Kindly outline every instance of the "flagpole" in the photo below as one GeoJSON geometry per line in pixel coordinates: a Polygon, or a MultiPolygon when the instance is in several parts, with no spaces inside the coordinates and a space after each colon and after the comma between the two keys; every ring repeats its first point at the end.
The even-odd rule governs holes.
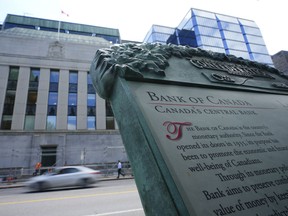
{"type": "MultiPolygon", "coordinates": [[[[60,31],[61,21],[61,17],[60,15],[58,26],[58,34],[57,38],[58,36],[58,41],[60,41],[60,31]]],[[[62,9],[61,12],[61,16],[63,14],[67,16],[68,18],[69,16],[69,14],[65,13],[62,9]]]]}

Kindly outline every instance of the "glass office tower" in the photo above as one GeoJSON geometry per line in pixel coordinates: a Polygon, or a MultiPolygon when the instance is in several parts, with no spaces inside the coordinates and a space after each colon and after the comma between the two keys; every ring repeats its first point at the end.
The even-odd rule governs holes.
{"type": "Polygon", "coordinates": [[[216,52],[224,53],[233,55],[273,66],[273,63],[261,34],[260,30],[254,21],[249,20],[215,13],[197,9],[190,9],[188,13],[177,27],[173,28],[156,25],[153,25],[143,41],[149,43],[156,42],[170,44],[168,43],[179,45],[187,45],[191,47],[199,48],[216,52]]]}

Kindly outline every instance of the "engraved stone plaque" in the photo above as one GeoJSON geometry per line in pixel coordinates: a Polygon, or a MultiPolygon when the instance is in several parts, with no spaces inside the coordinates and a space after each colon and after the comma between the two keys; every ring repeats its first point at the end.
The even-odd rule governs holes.
{"type": "Polygon", "coordinates": [[[261,64],[222,54],[184,47],[153,44],[138,45],[126,44],[106,50],[97,51],[91,70],[95,87],[100,96],[110,100],[135,175],[135,179],[146,215],[260,215],[288,215],[288,136],[287,132],[288,120],[288,79],[275,69],[261,64]]]}

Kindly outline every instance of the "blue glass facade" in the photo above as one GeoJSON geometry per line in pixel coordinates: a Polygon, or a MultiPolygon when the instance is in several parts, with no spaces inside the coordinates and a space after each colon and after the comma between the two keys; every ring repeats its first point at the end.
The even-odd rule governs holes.
{"type": "Polygon", "coordinates": [[[273,63],[267,49],[260,30],[254,21],[234,17],[196,9],[190,9],[179,25],[175,28],[153,25],[147,34],[143,42],[149,43],[156,42],[168,44],[186,45],[216,52],[224,53],[233,55],[273,66],[273,63]]]}

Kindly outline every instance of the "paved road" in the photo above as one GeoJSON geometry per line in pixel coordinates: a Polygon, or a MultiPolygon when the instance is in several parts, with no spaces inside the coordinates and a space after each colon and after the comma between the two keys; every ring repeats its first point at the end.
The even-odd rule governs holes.
{"type": "Polygon", "coordinates": [[[69,189],[55,190],[44,192],[29,192],[25,187],[5,189],[0,190],[0,215],[7,216],[61,216],[111,216],[109,215],[118,216],[141,216],[145,215],[142,206],[138,192],[133,178],[122,180],[102,181],[95,185],[95,187],[80,189],[69,189]]]}

